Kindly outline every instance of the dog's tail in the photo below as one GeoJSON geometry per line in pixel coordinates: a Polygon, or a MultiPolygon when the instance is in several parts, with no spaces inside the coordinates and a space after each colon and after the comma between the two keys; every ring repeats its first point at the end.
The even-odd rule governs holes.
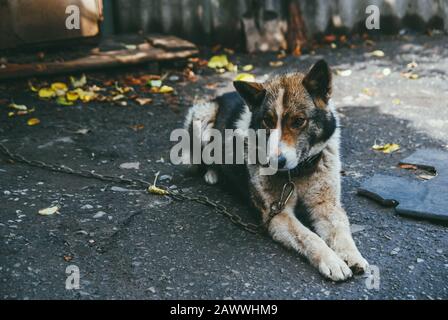
{"type": "MultiPolygon", "coordinates": [[[[190,146],[192,146],[193,139],[196,139],[196,141],[200,141],[202,148],[210,141],[211,136],[210,129],[214,128],[217,113],[218,111],[218,104],[214,101],[208,101],[202,100],[200,101],[196,101],[193,105],[188,111],[185,120],[184,124],[184,128],[189,131],[191,142],[190,146]]],[[[192,163],[191,155],[185,155],[189,159],[188,163],[192,163]]]]}

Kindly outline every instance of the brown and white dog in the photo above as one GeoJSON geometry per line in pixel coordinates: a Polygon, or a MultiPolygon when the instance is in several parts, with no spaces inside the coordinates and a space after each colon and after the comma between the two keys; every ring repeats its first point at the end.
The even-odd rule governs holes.
{"type": "Polygon", "coordinates": [[[187,114],[185,126],[191,133],[194,125],[201,127],[202,133],[199,138],[204,148],[210,140],[206,133],[211,128],[223,131],[227,129],[238,129],[244,135],[245,130],[252,129],[256,130],[265,129],[271,133],[267,139],[278,141],[278,148],[268,157],[278,157],[279,172],[273,175],[260,175],[261,165],[257,164],[206,166],[205,181],[210,184],[216,184],[222,178],[251,201],[252,205],[258,209],[264,222],[269,222],[268,231],[275,240],[301,253],[317,268],[323,276],[335,281],[342,281],[351,277],[353,273],[361,273],[367,270],[368,263],[359,252],[353,240],[347,215],[341,204],[341,186],[340,175],[341,165],[339,153],[340,137],[336,114],[330,104],[331,86],[331,72],[326,62],[320,59],[306,74],[297,72],[276,76],[264,83],[233,82],[237,92],[225,94],[211,101],[194,105],[187,114]],[[295,191],[282,211],[269,221],[271,205],[280,198],[281,191],[290,176],[295,185],[295,191]],[[308,224],[301,217],[305,210],[308,224]]]}

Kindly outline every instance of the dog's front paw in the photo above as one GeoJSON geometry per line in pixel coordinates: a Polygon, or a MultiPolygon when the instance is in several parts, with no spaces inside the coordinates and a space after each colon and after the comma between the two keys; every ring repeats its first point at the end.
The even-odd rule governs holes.
{"type": "Polygon", "coordinates": [[[349,234],[339,234],[335,241],[331,247],[334,251],[350,268],[355,274],[362,274],[367,271],[368,266],[368,262],[363,258],[356,246],[352,238],[349,234]]]}
{"type": "Polygon", "coordinates": [[[204,176],[204,179],[207,184],[212,185],[216,184],[218,181],[218,175],[216,171],[211,169],[208,169],[204,176]]]}
{"type": "Polygon", "coordinates": [[[345,259],[344,259],[347,264],[353,272],[355,274],[362,274],[366,272],[368,268],[369,264],[366,259],[363,258],[360,253],[356,251],[357,252],[352,252],[346,255],[345,259]]]}
{"type": "Polygon", "coordinates": [[[329,249],[325,253],[321,255],[320,260],[318,263],[318,268],[321,274],[327,278],[334,281],[344,281],[352,277],[352,272],[348,266],[336,253],[329,249]]]}

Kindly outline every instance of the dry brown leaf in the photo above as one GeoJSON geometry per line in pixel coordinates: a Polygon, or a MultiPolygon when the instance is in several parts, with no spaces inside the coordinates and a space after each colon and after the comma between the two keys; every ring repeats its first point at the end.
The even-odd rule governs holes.
{"type": "Polygon", "coordinates": [[[213,89],[217,88],[217,83],[209,83],[204,86],[209,89],[213,89]]]}
{"type": "Polygon", "coordinates": [[[143,130],[145,126],[142,124],[138,124],[130,126],[131,129],[137,132],[138,131],[142,130],[142,128],[143,130]]]}
{"type": "Polygon", "coordinates": [[[152,102],[152,99],[150,98],[136,98],[135,101],[141,106],[148,104],[152,102]]]}
{"type": "Polygon", "coordinates": [[[273,61],[269,62],[269,65],[272,67],[280,67],[284,65],[284,62],[279,60],[280,61],[273,61]]]}
{"type": "Polygon", "coordinates": [[[409,72],[402,73],[402,76],[406,78],[411,80],[415,80],[419,79],[419,75],[415,73],[410,72],[409,72]]]}
{"type": "Polygon", "coordinates": [[[402,163],[398,165],[399,168],[409,170],[417,170],[418,168],[417,166],[410,164],[406,164],[402,163]]]}

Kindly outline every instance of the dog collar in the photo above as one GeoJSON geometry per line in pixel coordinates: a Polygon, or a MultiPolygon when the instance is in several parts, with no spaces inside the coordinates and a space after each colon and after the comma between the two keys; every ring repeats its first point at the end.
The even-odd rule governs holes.
{"type": "MultiPolygon", "coordinates": [[[[317,154],[309,157],[305,159],[301,162],[294,168],[290,170],[289,171],[291,176],[296,177],[305,175],[311,173],[315,168],[321,159],[322,157],[323,152],[322,151],[317,154]]],[[[284,174],[288,174],[288,170],[284,171],[278,171],[284,174]]]]}

